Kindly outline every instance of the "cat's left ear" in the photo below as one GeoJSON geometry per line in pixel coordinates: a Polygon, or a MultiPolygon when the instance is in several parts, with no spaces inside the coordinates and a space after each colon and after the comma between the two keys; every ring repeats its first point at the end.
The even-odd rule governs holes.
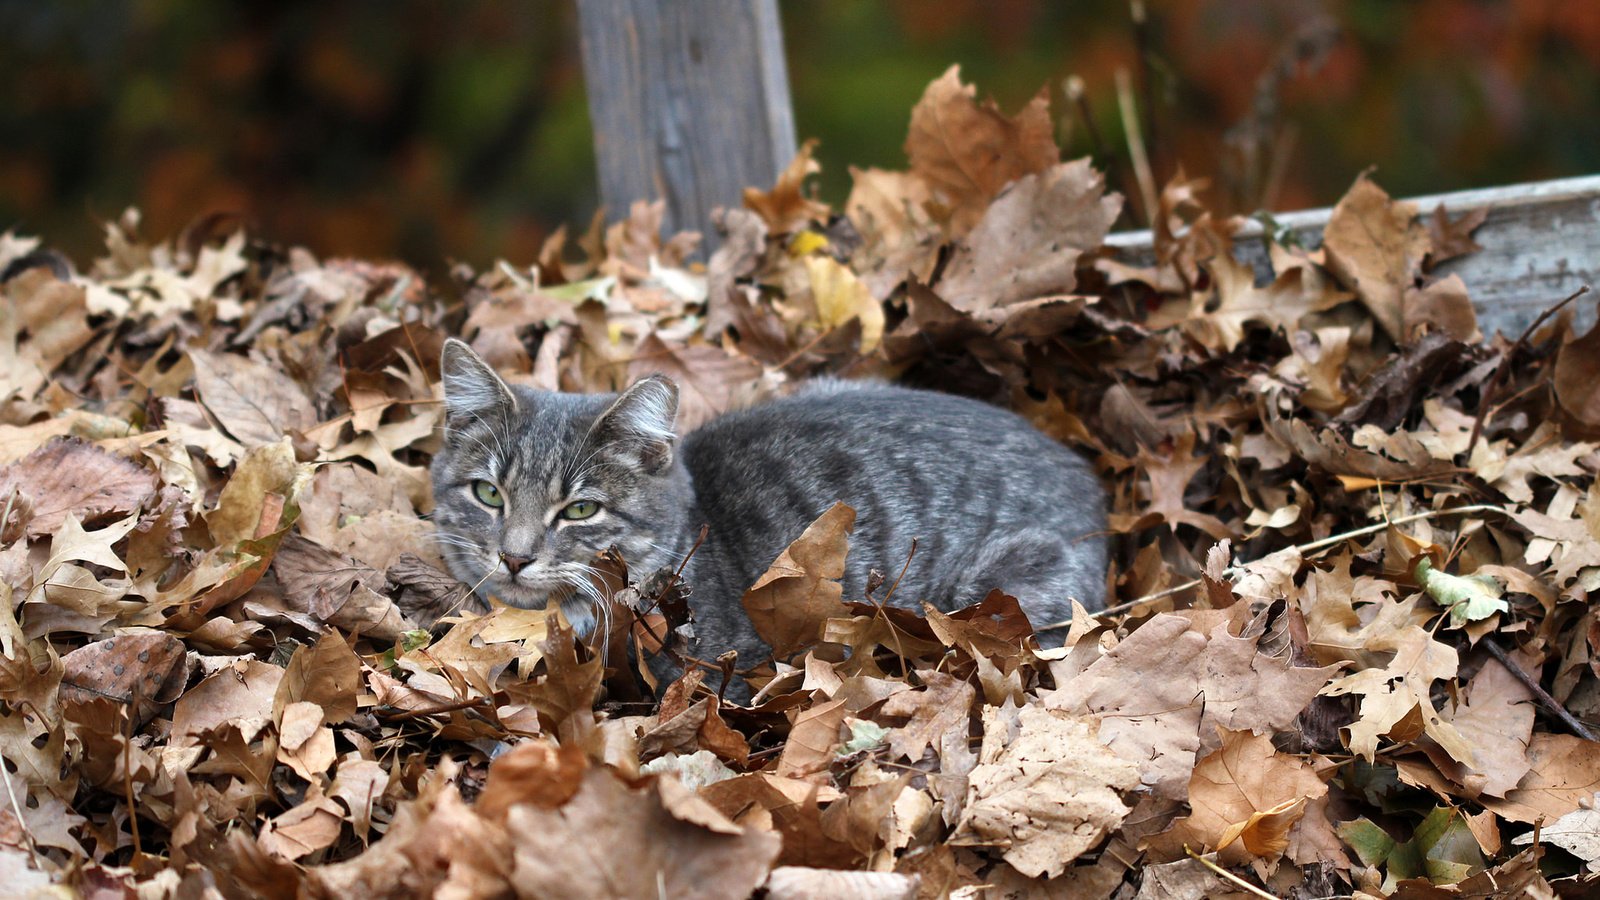
{"type": "Polygon", "coordinates": [[[594,433],[596,441],[602,446],[626,453],[636,459],[639,465],[652,475],[664,472],[671,464],[675,435],[674,428],[679,396],[677,386],[665,376],[655,375],[638,381],[621,394],[596,422],[594,433]]]}
{"type": "Polygon", "coordinates": [[[480,418],[493,413],[515,409],[516,401],[510,389],[486,362],[464,342],[454,338],[445,340],[441,355],[441,370],[443,378],[447,418],[453,420],[461,418],[480,418]]]}

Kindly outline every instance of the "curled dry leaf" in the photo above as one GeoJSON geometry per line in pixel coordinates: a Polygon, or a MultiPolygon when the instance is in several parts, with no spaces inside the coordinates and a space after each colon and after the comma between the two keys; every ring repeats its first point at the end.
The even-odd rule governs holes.
{"type": "Polygon", "coordinates": [[[837,503],[812,524],[782,552],[772,565],[743,596],[742,603],[757,633],[772,649],[777,658],[786,658],[821,639],[823,626],[828,619],[844,615],[846,610],[841,600],[843,589],[839,581],[843,574],[849,534],[855,521],[855,511],[842,503],[837,503]]]}

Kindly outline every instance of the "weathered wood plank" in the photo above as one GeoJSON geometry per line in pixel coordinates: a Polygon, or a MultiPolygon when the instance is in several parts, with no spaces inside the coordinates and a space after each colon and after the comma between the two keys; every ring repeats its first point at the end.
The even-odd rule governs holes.
{"type": "Polygon", "coordinates": [[[594,132],[602,201],[613,219],[624,216],[633,200],[665,198],[667,205],[665,230],[696,229],[706,237],[706,250],[716,241],[709,214],[717,206],[738,206],[744,186],[769,186],[796,151],[796,136],[776,0],[578,0],[583,64],[594,132]]]}
{"type": "MultiPolygon", "coordinates": [[[[1441,203],[1452,218],[1480,208],[1488,208],[1487,218],[1473,236],[1483,250],[1443,263],[1437,271],[1440,275],[1457,274],[1463,279],[1478,311],[1481,329],[1488,335],[1497,330],[1513,336],[1520,333],[1541,311],[1585,285],[1600,286],[1600,179],[1597,175],[1412,198],[1422,215],[1430,216],[1441,203]]],[[[1317,247],[1332,210],[1326,208],[1274,215],[1279,225],[1291,229],[1303,245],[1317,247]]],[[[1131,264],[1148,265],[1154,260],[1150,231],[1115,233],[1108,240],[1120,259],[1131,264]]],[[[1269,274],[1262,225],[1252,220],[1239,234],[1238,252],[1264,279],[1269,274]]],[[[1579,326],[1586,329],[1596,321],[1596,304],[1583,299],[1575,306],[1579,326]]]]}

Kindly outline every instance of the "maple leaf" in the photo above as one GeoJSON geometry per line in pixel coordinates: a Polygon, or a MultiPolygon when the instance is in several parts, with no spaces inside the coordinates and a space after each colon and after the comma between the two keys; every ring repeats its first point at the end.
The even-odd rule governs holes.
{"type": "Polygon", "coordinates": [[[1137,459],[1140,468],[1148,477],[1149,499],[1146,510],[1142,515],[1112,514],[1110,521],[1113,529],[1130,532],[1142,530],[1163,523],[1174,528],[1180,524],[1190,524],[1219,540],[1233,536],[1230,528],[1216,517],[1187,508],[1184,498],[1188,485],[1209,461],[1207,457],[1193,454],[1197,437],[1191,432],[1186,432],[1160,455],[1149,449],[1141,447],[1137,459]]]}
{"type": "Polygon", "coordinates": [[[912,172],[941,194],[951,210],[950,233],[959,238],[975,225],[992,198],[1007,184],[1022,176],[1043,171],[1060,160],[1045,92],[1040,91],[1014,119],[1004,116],[990,100],[980,106],[974,101],[975,87],[961,83],[959,66],[953,66],[928,87],[913,110],[905,148],[912,172]]]}
{"type": "Polygon", "coordinates": [[[1130,811],[1119,795],[1138,786],[1138,767],[1106,748],[1096,737],[1095,720],[1029,705],[1017,711],[1015,734],[1002,739],[993,723],[994,707],[985,713],[985,738],[979,764],[970,772],[967,799],[955,835],[1000,844],[1005,861],[1024,874],[1033,878],[1057,876],[1073,861],[1100,842],[1130,811]]]}
{"type": "Polygon", "coordinates": [[[818,641],[828,619],[845,615],[847,611],[841,600],[843,589],[839,581],[843,575],[849,535],[855,520],[855,510],[842,503],[835,503],[784,550],[767,570],[744,595],[741,602],[759,636],[772,648],[775,658],[785,658],[818,641]]]}
{"type": "MultiPolygon", "coordinates": [[[[1424,732],[1456,759],[1471,766],[1474,752],[1455,727],[1443,719],[1431,700],[1432,682],[1455,677],[1459,661],[1455,649],[1434,639],[1424,624],[1432,615],[1418,608],[1421,594],[1399,601],[1380,598],[1371,603],[1377,609],[1358,614],[1348,593],[1341,599],[1338,587],[1308,595],[1302,602],[1308,634],[1308,651],[1321,662],[1351,661],[1365,667],[1330,683],[1323,692],[1329,696],[1356,695],[1361,698],[1359,720],[1349,727],[1351,751],[1372,761],[1379,737],[1399,728],[1399,740],[1409,740],[1424,732]],[[1420,717],[1419,729],[1412,731],[1412,718],[1420,717]]],[[[1330,585],[1338,574],[1319,578],[1330,585]]]]}

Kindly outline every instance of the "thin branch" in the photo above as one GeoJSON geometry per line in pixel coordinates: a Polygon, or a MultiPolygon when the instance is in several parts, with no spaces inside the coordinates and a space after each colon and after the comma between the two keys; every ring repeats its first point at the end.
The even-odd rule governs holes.
{"type": "Polygon", "coordinates": [[[1588,741],[1600,740],[1578,719],[1568,711],[1546,691],[1540,684],[1513,661],[1509,657],[1505,650],[1491,639],[1485,639],[1482,643],[1494,658],[1527,688],[1538,700],[1544,709],[1563,723],[1576,735],[1588,741]]]}
{"type": "Polygon", "coordinates": [[[1590,286],[1585,284],[1569,296],[1544,310],[1505,352],[1497,363],[1493,374],[1479,401],[1479,409],[1465,453],[1470,456],[1482,433],[1489,410],[1509,371],[1508,363],[1520,347],[1524,346],[1537,328],[1558,311],[1590,291],[1590,286]]]}
{"type": "MultiPolygon", "coordinates": [[[[1503,507],[1490,504],[1478,504],[1419,513],[1341,533],[1293,547],[1303,554],[1338,544],[1350,539],[1378,532],[1392,526],[1451,515],[1490,512],[1507,513],[1503,507]]],[[[1093,617],[1098,619],[1117,615],[1136,610],[1154,601],[1185,592],[1201,585],[1203,579],[1194,579],[1182,584],[1154,593],[1093,613],[1093,617]]],[[[1035,628],[1036,633],[1070,627],[1073,620],[1069,619],[1035,628]]]]}
{"type": "Polygon", "coordinates": [[[1271,900],[1277,900],[1276,896],[1244,880],[1222,868],[1215,863],[1194,852],[1186,843],[1184,849],[1185,853],[1218,876],[1232,883],[1253,895],[1271,900]]]}
{"type": "Polygon", "coordinates": [[[1159,211],[1156,188],[1142,133],[1137,106],[1128,70],[1119,68],[1115,74],[1119,108],[1122,118],[1134,175],[1138,184],[1147,226],[1154,228],[1159,211]]]}

